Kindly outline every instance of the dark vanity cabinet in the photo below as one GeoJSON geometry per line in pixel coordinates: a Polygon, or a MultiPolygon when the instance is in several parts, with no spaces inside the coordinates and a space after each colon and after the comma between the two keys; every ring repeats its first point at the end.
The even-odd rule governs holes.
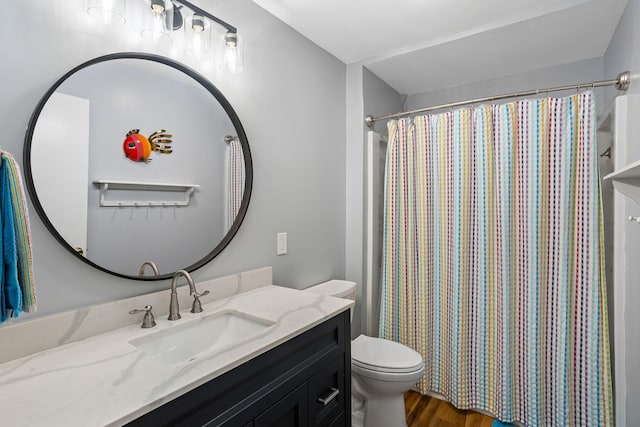
{"type": "Polygon", "coordinates": [[[351,426],[350,391],[351,386],[350,355],[350,320],[348,310],[302,334],[179,397],[131,422],[129,426],[217,426],[236,427],[351,426]]]}

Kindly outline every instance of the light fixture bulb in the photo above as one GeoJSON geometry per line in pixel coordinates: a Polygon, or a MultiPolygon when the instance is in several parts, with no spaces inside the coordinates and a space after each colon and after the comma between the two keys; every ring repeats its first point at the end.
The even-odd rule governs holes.
{"type": "Polygon", "coordinates": [[[192,29],[197,32],[203,32],[205,28],[205,24],[204,17],[196,14],[194,14],[192,18],[192,29]]]}
{"type": "Polygon", "coordinates": [[[207,57],[211,55],[211,22],[201,15],[197,14],[194,14],[185,18],[184,32],[185,38],[185,54],[201,57],[207,57]]]}
{"type": "Polygon", "coordinates": [[[155,43],[171,43],[174,20],[174,10],[173,3],[169,0],[144,0],[146,5],[140,16],[141,20],[141,33],[142,37],[155,43]]]}
{"type": "Polygon", "coordinates": [[[234,32],[227,32],[222,37],[223,47],[222,45],[221,60],[221,67],[225,70],[232,73],[238,73],[242,71],[244,67],[244,45],[240,36],[234,32]]]}
{"type": "Polygon", "coordinates": [[[154,13],[159,14],[165,11],[164,1],[162,0],[151,0],[151,9],[152,9],[154,13]]]}
{"type": "Polygon", "coordinates": [[[237,46],[238,38],[237,34],[228,32],[224,35],[225,45],[230,48],[234,48],[237,46]]]}

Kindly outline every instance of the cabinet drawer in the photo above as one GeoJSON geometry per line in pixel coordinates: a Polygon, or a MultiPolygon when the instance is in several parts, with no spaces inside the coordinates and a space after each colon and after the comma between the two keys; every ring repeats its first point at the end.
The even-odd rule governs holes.
{"type": "Polygon", "coordinates": [[[307,383],[304,383],[261,414],[253,420],[253,427],[301,427],[305,426],[308,408],[307,401],[307,383]]]}
{"type": "Polygon", "coordinates": [[[350,395],[349,390],[345,390],[345,368],[344,353],[320,367],[308,380],[309,404],[309,426],[314,426],[323,427],[331,425],[338,415],[344,412],[346,398],[350,395]]]}

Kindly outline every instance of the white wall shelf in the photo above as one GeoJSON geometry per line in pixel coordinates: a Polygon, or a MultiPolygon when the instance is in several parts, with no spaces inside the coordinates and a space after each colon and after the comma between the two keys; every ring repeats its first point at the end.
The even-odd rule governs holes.
{"type": "Polygon", "coordinates": [[[640,160],[627,166],[604,177],[604,179],[611,179],[613,183],[614,188],[621,193],[630,198],[640,206],[640,160]]]}
{"type": "Polygon", "coordinates": [[[192,195],[194,191],[200,185],[188,184],[156,183],[106,180],[98,180],[93,182],[100,187],[100,207],[143,207],[158,206],[163,207],[184,206],[188,206],[192,195]],[[156,199],[144,201],[138,200],[108,200],[105,196],[109,190],[149,191],[158,192],[183,192],[184,196],[183,200],[156,199]]]}

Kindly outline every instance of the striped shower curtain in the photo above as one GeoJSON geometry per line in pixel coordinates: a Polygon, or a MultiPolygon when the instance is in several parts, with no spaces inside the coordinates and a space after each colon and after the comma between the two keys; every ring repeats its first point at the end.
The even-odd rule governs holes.
{"type": "Polygon", "coordinates": [[[241,144],[237,138],[233,138],[227,145],[225,155],[225,213],[224,217],[225,225],[225,233],[230,229],[234,222],[243,199],[245,182],[245,177],[244,158],[241,144]]]}
{"type": "Polygon", "coordinates": [[[409,346],[422,354],[427,369],[419,385],[422,392],[438,392],[458,407],[486,410],[506,422],[517,421],[530,426],[604,426],[613,424],[607,316],[603,258],[603,232],[597,156],[593,92],[557,99],[524,100],[501,105],[490,105],[390,122],[386,174],[380,336],[409,346]]]}

